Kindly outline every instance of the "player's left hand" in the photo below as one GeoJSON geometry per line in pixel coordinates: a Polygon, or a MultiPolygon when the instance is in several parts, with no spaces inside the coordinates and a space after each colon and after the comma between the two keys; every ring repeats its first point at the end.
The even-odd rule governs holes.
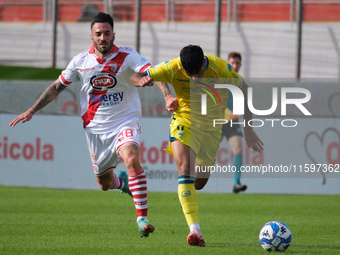
{"type": "Polygon", "coordinates": [[[154,82],[150,76],[146,75],[147,76],[143,76],[139,81],[139,86],[142,87],[149,86],[153,86],[154,84],[154,82]]]}
{"type": "Polygon", "coordinates": [[[33,110],[29,109],[14,119],[14,120],[8,125],[14,127],[17,123],[22,122],[20,123],[24,123],[31,120],[34,114],[33,110]]]}
{"type": "Polygon", "coordinates": [[[166,97],[165,96],[166,108],[169,112],[176,111],[178,107],[178,99],[173,97],[174,96],[170,95],[166,97]]]}
{"type": "Polygon", "coordinates": [[[244,130],[245,136],[245,140],[248,146],[256,151],[261,153],[264,149],[264,147],[263,149],[264,144],[262,141],[253,130],[251,127],[245,127],[244,130]]]}

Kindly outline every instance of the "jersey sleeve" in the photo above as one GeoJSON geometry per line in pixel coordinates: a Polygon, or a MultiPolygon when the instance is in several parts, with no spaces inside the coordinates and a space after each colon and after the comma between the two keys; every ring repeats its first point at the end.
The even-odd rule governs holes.
{"type": "Polygon", "coordinates": [[[144,57],[141,56],[137,51],[133,50],[132,49],[130,56],[130,61],[131,59],[130,66],[135,72],[143,72],[147,70],[151,65],[148,59],[144,57]]]}
{"type": "Polygon", "coordinates": [[[178,70],[177,65],[175,60],[171,60],[173,61],[169,61],[163,62],[157,65],[150,68],[146,71],[147,75],[148,75],[155,81],[161,82],[168,83],[172,84],[172,80],[174,76],[174,73],[178,70]]]}
{"type": "Polygon", "coordinates": [[[62,71],[61,76],[60,74],[59,78],[62,84],[67,86],[71,84],[71,83],[75,81],[79,78],[75,66],[75,62],[74,57],[71,62],[68,65],[66,69],[62,71]]]}

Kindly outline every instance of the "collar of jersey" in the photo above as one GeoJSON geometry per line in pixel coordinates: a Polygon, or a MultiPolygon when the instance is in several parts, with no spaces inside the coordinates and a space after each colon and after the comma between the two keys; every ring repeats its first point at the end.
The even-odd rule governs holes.
{"type": "Polygon", "coordinates": [[[207,56],[204,56],[204,57],[206,60],[205,72],[208,68],[209,64],[209,60],[207,56]]]}
{"type": "Polygon", "coordinates": [[[111,54],[109,54],[106,58],[100,59],[95,55],[95,50],[94,44],[93,44],[90,49],[89,52],[90,54],[94,54],[94,56],[95,56],[97,61],[99,64],[103,64],[106,60],[109,57],[114,53],[118,51],[120,49],[115,45],[114,44],[112,50],[111,54]]]}

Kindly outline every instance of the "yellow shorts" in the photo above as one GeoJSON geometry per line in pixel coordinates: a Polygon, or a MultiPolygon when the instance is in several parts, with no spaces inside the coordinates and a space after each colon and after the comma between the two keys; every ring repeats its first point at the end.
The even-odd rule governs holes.
{"type": "Polygon", "coordinates": [[[200,165],[205,166],[209,166],[214,164],[221,139],[221,130],[219,129],[215,132],[204,132],[204,130],[201,130],[192,125],[188,124],[188,121],[181,121],[181,118],[180,118],[174,114],[170,126],[170,139],[168,148],[165,150],[168,154],[173,155],[172,150],[170,143],[175,140],[180,142],[185,145],[189,146],[196,154],[196,160],[200,165]]]}

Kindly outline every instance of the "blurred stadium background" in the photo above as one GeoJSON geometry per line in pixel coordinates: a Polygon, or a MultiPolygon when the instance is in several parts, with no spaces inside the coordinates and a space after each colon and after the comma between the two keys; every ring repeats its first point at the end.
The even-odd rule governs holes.
{"type": "Polygon", "coordinates": [[[188,44],[200,44],[206,53],[213,54],[226,58],[229,51],[238,51],[242,53],[244,65],[241,74],[246,78],[340,78],[340,0],[163,0],[106,0],[102,1],[78,0],[61,1],[55,0],[0,0],[0,65],[10,65],[64,68],[74,55],[90,46],[90,35],[89,22],[95,13],[102,11],[112,14],[116,22],[116,45],[121,46],[131,46],[155,64],[178,56],[180,48],[188,44]]]}
{"type": "MultiPolygon", "coordinates": [[[[26,124],[9,127],[10,121],[30,106],[51,81],[5,80],[0,70],[0,254],[108,254],[195,254],[264,254],[257,238],[261,225],[271,220],[280,220],[289,225],[294,235],[292,247],[287,251],[296,254],[339,254],[339,241],[333,237],[339,236],[339,218],[340,172],[326,173],[256,175],[242,174],[242,182],[248,185],[247,194],[236,195],[218,193],[232,193],[233,173],[212,177],[203,191],[211,194],[200,194],[200,215],[208,246],[203,250],[190,248],[185,241],[187,230],[177,199],[177,169],[174,161],[164,150],[168,143],[169,114],[164,108],[164,102],[156,88],[140,89],[143,115],[142,122],[141,162],[147,174],[150,206],[150,218],[158,229],[151,238],[141,239],[137,235],[132,204],[123,196],[100,192],[93,173],[80,118],[79,97],[80,82],[76,82],[26,124]],[[41,188],[78,189],[82,191],[43,189],[41,188]],[[40,187],[35,189],[25,187],[40,187]]],[[[267,86],[294,86],[308,88],[313,98],[306,106],[314,116],[308,118],[291,110],[286,117],[298,120],[300,125],[294,129],[266,125],[256,131],[265,143],[265,151],[260,155],[244,146],[244,164],[248,166],[299,166],[309,168],[318,164],[340,165],[340,0],[97,0],[0,0],[0,66],[50,67],[65,68],[74,55],[90,47],[90,20],[97,11],[109,12],[115,18],[116,46],[132,46],[154,64],[177,57],[181,48],[188,44],[200,44],[207,53],[226,58],[230,51],[239,51],[243,57],[243,66],[240,73],[253,85],[261,103],[272,102],[267,86]]],[[[224,139],[218,152],[217,163],[222,166],[231,165],[232,155],[228,142],[224,139]]],[[[121,163],[116,170],[126,170],[121,163]]]]}
{"type": "MultiPolygon", "coordinates": [[[[0,0],[0,65],[15,66],[65,68],[73,56],[90,47],[90,20],[99,11],[110,13],[115,19],[116,45],[133,47],[154,64],[177,57],[182,47],[189,44],[200,44],[206,53],[226,58],[230,51],[239,51],[243,57],[243,66],[240,72],[255,89],[256,102],[261,104],[258,109],[267,109],[272,100],[269,86],[283,87],[294,86],[308,88],[313,98],[306,105],[314,116],[306,119],[296,107],[285,117],[298,119],[300,125],[295,129],[265,126],[257,131],[265,144],[265,152],[259,155],[244,147],[244,164],[253,166],[270,165],[340,164],[340,13],[340,0],[143,0],[135,1],[39,0],[0,0]]],[[[71,86],[56,100],[38,113],[34,120],[24,125],[19,125],[13,129],[7,125],[16,115],[26,110],[49,83],[45,81],[10,81],[2,79],[0,72],[0,85],[2,89],[0,96],[0,184],[4,185],[88,189],[99,189],[92,172],[79,115],[79,81],[71,86]],[[66,149],[77,152],[72,158],[66,149]],[[50,131],[63,134],[63,140],[50,131]],[[71,174],[69,169],[76,169],[71,174]]],[[[175,191],[177,186],[175,164],[170,156],[165,154],[163,148],[167,146],[169,115],[164,106],[164,101],[156,89],[141,89],[143,132],[141,160],[147,172],[151,191],[175,191]]],[[[266,178],[262,175],[254,177],[244,174],[249,193],[340,194],[339,173],[319,173],[299,176],[294,174],[266,178]]],[[[231,192],[233,173],[219,178],[213,178],[204,191],[213,192],[231,192]]],[[[233,156],[225,138],[218,153],[217,162],[221,165],[229,165],[233,156]]]]}

